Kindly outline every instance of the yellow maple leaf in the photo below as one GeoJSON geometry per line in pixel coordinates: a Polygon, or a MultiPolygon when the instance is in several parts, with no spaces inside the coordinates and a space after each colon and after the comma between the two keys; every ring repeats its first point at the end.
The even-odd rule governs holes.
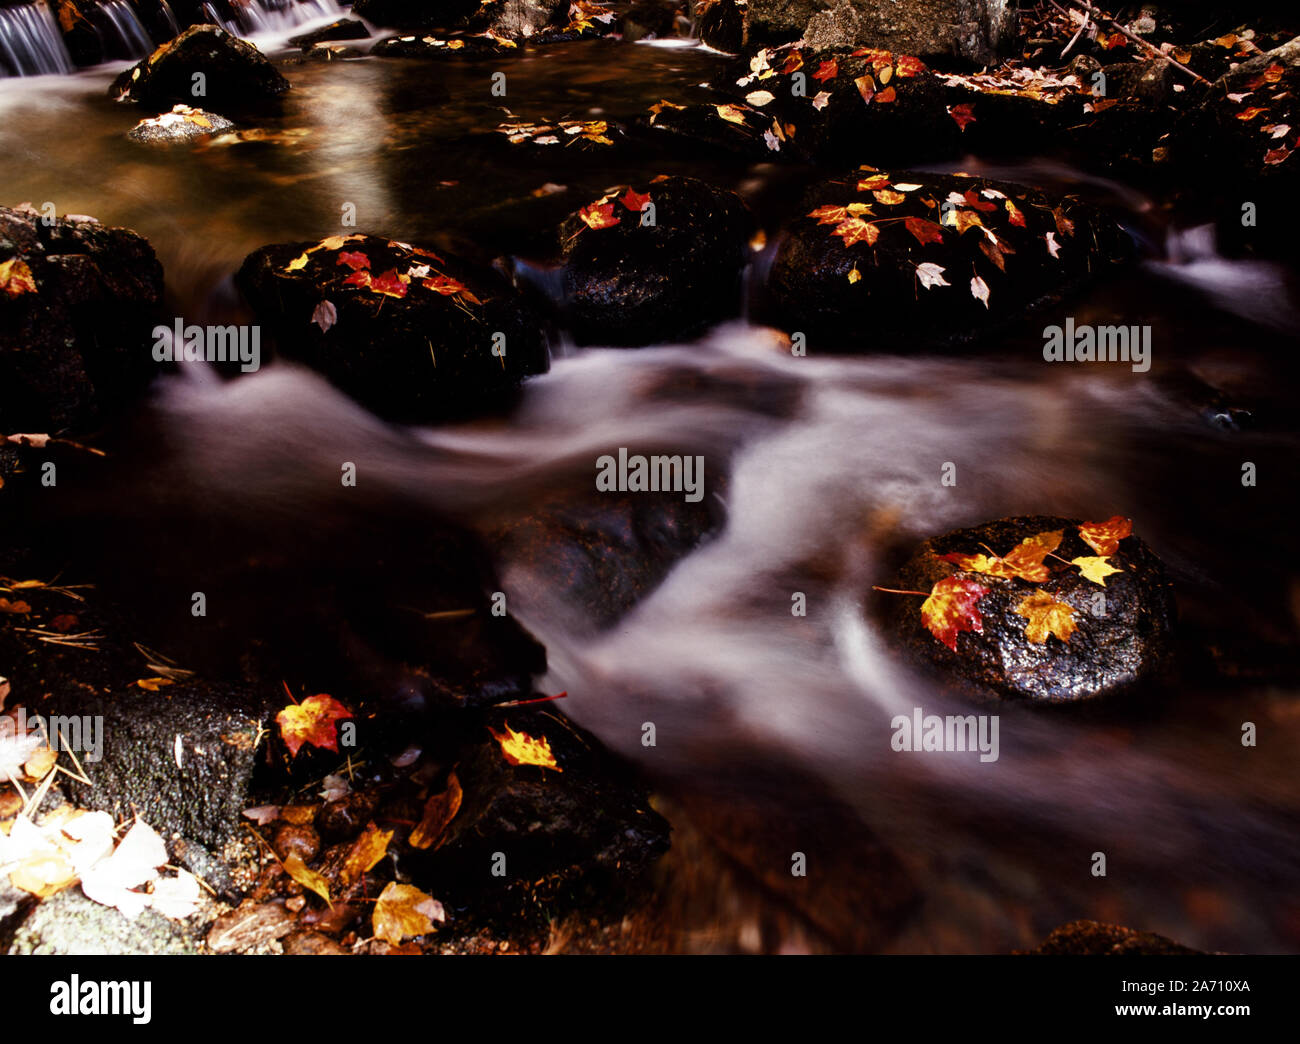
{"type": "Polygon", "coordinates": [[[307,889],[318,895],[332,906],[328,883],[324,877],[306,866],[299,854],[295,852],[290,854],[283,862],[284,868],[291,878],[307,889]]]}
{"type": "Polygon", "coordinates": [[[726,104],[715,105],[715,109],[720,118],[726,121],[743,126],[745,125],[744,111],[734,105],[726,104]]]}
{"type": "Polygon", "coordinates": [[[545,736],[535,739],[524,732],[516,732],[506,723],[504,733],[499,733],[489,726],[489,731],[498,742],[507,761],[513,765],[536,765],[547,768],[551,768],[558,772],[563,771],[555,760],[548,740],[545,736]]]}
{"type": "Polygon", "coordinates": [[[390,882],[377,899],[372,918],[372,923],[375,936],[393,945],[400,945],[404,938],[427,934],[434,930],[433,918],[443,919],[441,904],[415,886],[390,882]]]}
{"type": "Polygon", "coordinates": [[[1030,643],[1040,644],[1046,642],[1049,633],[1066,643],[1076,628],[1073,618],[1075,609],[1067,604],[1056,600],[1046,592],[1039,590],[1026,597],[1013,612],[1027,619],[1025,634],[1030,643]]]}
{"type": "Polygon", "coordinates": [[[36,292],[37,288],[31,271],[26,262],[16,256],[0,263],[0,288],[12,299],[24,293],[36,292]]]}
{"type": "Polygon", "coordinates": [[[1110,565],[1108,556],[1085,556],[1073,559],[1070,563],[1079,567],[1082,575],[1089,580],[1105,587],[1105,576],[1123,571],[1110,565]]]}

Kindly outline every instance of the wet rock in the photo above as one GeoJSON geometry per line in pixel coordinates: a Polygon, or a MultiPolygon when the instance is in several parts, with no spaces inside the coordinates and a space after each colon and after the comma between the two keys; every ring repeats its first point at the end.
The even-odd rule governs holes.
{"type": "Polygon", "coordinates": [[[515,40],[530,37],[550,26],[563,25],[568,21],[569,0],[502,0],[502,2],[482,6],[468,22],[475,29],[490,30],[515,40]]]}
{"type": "Polygon", "coordinates": [[[98,13],[93,4],[71,0],[55,0],[49,7],[57,22],[60,34],[72,60],[77,66],[84,67],[99,64],[111,55],[106,54],[102,32],[95,22],[95,17],[98,13]]]}
{"type": "Polygon", "coordinates": [[[13,934],[6,951],[10,954],[94,955],[194,954],[200,951],[201,937],[190,923],[170,920],[147,908],[134,920],[127,919],[117,909],[91,901],[74,885],[37,904],[13,934]]]}
{"type": "MultiPolygon", "coordinates": [[[[692,551],[718,523],[715,495],[697,503],[687,503],[680,494],[590,494],[588,474],[580,487],[542,504],[527,515],[500,522],[486,533],[488,541],[513,565],[509,578],[511,589],[546,591],[548,598],[558,594],[576,613],[570,625],[579,629],[589,622],[607,628],[658,586],[675,563],[692,551]]],[[[711,492],[717,493],[716,480],[709,479],[711,492]]]]}
{"type": "Polygon", "coordinates": [[[884,5],[867,0],[837,0],[822,11],[823,0],[804,4],[778,0],[748,0],[748,19],[751,39],[757,39],[765,32],[779,32],[813,8],[805,23],[803,39],[812,46],[861,46],[887,48],[925,57],[959,58],[975,65],[989,65],[1006,55],[1014,44],[1016,28],[1015,5],[1006,0],[910,0],[884,5]]]}
{"type": "Polygon", "coordinates": [[[105,227],[88,217],[64,216],[47,225],[37,210],[0,208],[0,266],[4,266],[8,292],[0,295],[0,432],[88,431],[144,391],[154,372],[151,329],[161,318],[163,271],[147,241],[129,230],[105,227]]]}
{"type": "Polygon", "coordinates": [[[734,21],[742,22],[743,43],[750,46],[785,43],[800,38],[815,47],[858,46],[890,49],[923,56],[962,60],[978,65],[990,64],[1014,46],[1015,16],[1012,5],[1004,0],[898,0],[884,5],[865,0],[730,0],[718,0],[712,7],[731,8],[711,14],[710,20],[728,27],[721,41],[729,44],[735,41],[734,21]]]}
{"type": "Polygon", "coordinates": [[[282,902],[259,903],[247,898],[235,909],[217,918],[207,936],[207,947],[214,953],[246,952],[262,947],[286,935],[296,927],[296,918],[287,910],[282,902]]]}
{"type": "Polygon", "coordinates": [[[668,847],[668,824],[650,808],[647,794],[596,741],[555,712],[518,709],[493,715],[492,727],[504,735],[506,728],[547,739],[561,771],[532,765],[511,765],[503,756],[500,744],[490,735],[462,750],[457,770],[464,801],[436,849],[409,852],[404,861],[417,882],[426,874],[438,882],[438,896],[458,901],[473,897],[476,907],[494,903],[494,896],[514,886],[530,888],[545,878],[569,883],[632,879],[668,847]],[[504,853],[504,878],[490,875],[496,853],[504,853]]]}
{"type": "Polygon", "coordinates": [[[343,18],[315,30],[289,38],[288,44],[299,48],[304,51],[308,51],[318,43],[333,41],[367,39],[370,34],[365,24],[356,19],[343,18]]]}
{"type": "Polygon", "coordinates": [[[671,0],[633,0],[620,23],[621,35],[629,42],[645,39],[667,39],[678,35],[689,36],[689,23],[683,26],[679,21],[681,6],[671,0]],[[679,33],[678,28],[686,28],[686,32],[679,33]]]}
{"type": "MultiPolygon", "coordinates": [[[[694,157],[712,152],[727,157],[736,157],[756,164],[782,161],[805,162],[809,159],[806,149],[788,131],[789,124],[776,115],[742,103],[720,98],[714,102],[701,102],[682,105],[660,102],[638,119],[638,124],[653,138],[670,137],[679,141],[683,151],[694,157]]],[[[664,143],[660,140],[654,144],[661,149],[664,143]]]]}
{"type": "Polygon", "coordinates": [[[976,603],[983,629],[957,632],[953,651],[925,627],[917,597],[882,593],[883,608],[895,634],[913,659],[939,667],[968,689],[1049,703],[1067,703],[1113,696],[1159,680],[1170,665],[1175,612],[1172,587],[1158,558],[1137,535],[1121,538],[1107,565],[1119,571],[1103,576],[1104,586],[1083,576],[1072,560],[1099,556],[1079,535],[1079,521],[1041,515],[1000,520],[938,536],[922,544],[889,587],[925,591],[947,576],[974,582],[987,590],[976,603]],[[1007,554],[1022,541],[1040,533],[1060,531],[1062,539],[1053,556],[1044,559],[1050,577],[1041,583],[962,569],[939,555],[1007,554]],[[1055,630],[1031,641],[1028,602],[1064,603],[1061,615],[1074,629],[1063,642],[1055,630]]]}
{"type": "Polygon", "coordinates": [[[272,840],[272,845],[278,855],[283,859],[288,859],[290,855],[296,855],[306,863],[313,859],[320,850],[320,837],[311,826],[288,823],[277,828],[272,840]]]}
{"type": "Polygon", "coordinates": [[[778,120],[790,142],[824,163],[838,165],[879,164],[906,160],[913,163],[956,154],[960,130],[947,111],[944,88],[934,73],[917,57],[901,52],[862,48],[815,48],[798,44],[764,49],[734,63],[719,87],[735,97],[738,107],[756,106],[769,123],[778,120]]]}
{"type": "Polygon", "coordinates": [[[1140,931],[1116,925],[1086,920],[1078,920],[1054,929],[1040,946],[1028,953],[1046,955],[1126,955],[1189,955],[1203,952],[1182,945],[1156,933],[1140,931]]]}
{"type": "Polygon", "coordinates": [[[131,140],[148,144],[165,144],[188,143],[233,129],[235,124],[221,116],[178,103],[170,112],[154,118],[142,120],[126,134],[131,140]]]}
{"type": "Polygon", "coordinates": [[[1222,77],[1200,102],[1183,115],[1156,149],[1157,171],[1164,177],[1178,177],[1180,185],[1211,199],[1230,196],[1218,225],[1227,249],[1246,248],[1287,259],[1295,253],[1289,218],[1300,179],[1300,65],[1287,63],[1284,49],[1266,63],[1252,63],[1222,77]],[[1235,186],[1231,194],[1223,193],[1223,185],[1235,186]]]}
{"type": "Polygon", "coordinates": [[[371,236],[359,235],[312,243],[278,244],[260,249],[244,260],[235,282],[282,354],[318,370],[340,389],[384,417],[401,421],[434,421],[503,403],[524,377],[546,371],[549,359],[538,319],[502,275],[451,256],[371,236]]]}
{"type": "Polygon", "coordinates": [[[698,0],[695,7],[696,23],[700,38],[706,44],[714,49],[728,53],[737,53],[742,49],[744,40],[744,16],[734,0],[698,0]]]}
{"type": "Polygon", "coordinates": [[[178,103],[189,104],[198,101],[224,112],[254,108],[274,99],[289,89],[289,83],[255,46],[211,25],[199,25],[191,28],[115,79],[108,92],[111,98],[163,109],[178,103]],[[203,93],[196,93],[196,76],[201,74],[203,93]]]}
{"type": "Polygon", "coordinates": [[[738,196],[692,178],[661,176],[634,187],[621,186],[583,210],[603,227],[591,227],[576,213],[561,226],[563,269],[563,313],[578,342],[638,346],[690,336],[738,312],[740,279],[753,219],[738,196]],[[642,198],[646,195],[653,210],[653,225],[642,198]]]}
{"type": "Polygon", "coordinates": [[[372,818],[378,806],[379,796],[372,790],[352,791],[338,800],[326,803],[322,808],[317,819],[317,826],[322,835],[334,840],[345,840],[356,836],[372,818]]]}
{"type": "Polygon", "coordinates": [[[768,281],[773,321],[787,330],[803,332],[822,349],[841,352],[878,344],[891,350],[928,343],[960,343],[1022,319],[1028,311],[1056,302],[1112,264],[1125,260],[1131,248],[1127,236],[1112,220],[1072,197],[1053,197],[1015,185],[970,177],[863,170],[853,176],[830,179],[812,190],[779,244],[768,281]]]}
{"type": "Polygon", "coordinates": [[[491,33],[475,34],[453,32],[448,34],[392,37],[380,41],[370,50],[372,55],[382,57],[466,61],[518,56],[520,47],[515,41],[491,33]]]}
{"type": "Polygon", "coordinates": [[[339,955],[351,955],[351,951],[345,948],[327,936],[317,932],[305,931],[307,932],[294,932],[285,937],[282,942],[283,950],[286,955],[303,955],[307,956],[324,955],[332,956],[339,955]]]}

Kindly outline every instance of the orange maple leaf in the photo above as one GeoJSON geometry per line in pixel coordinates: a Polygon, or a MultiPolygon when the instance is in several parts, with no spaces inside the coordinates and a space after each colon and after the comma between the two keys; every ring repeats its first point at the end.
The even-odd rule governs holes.
{"type": "Polygon", "coordinates": [[[498,742],[507,761],[513,765],[536,765],[547,768],[551,768],[558,772],[563,771],[555,760],[548,740],[545,736],[535,739],[524,732],[516,732],[506,723],[504,733],[499,733],[489,726],[489,731],[498,742]]]}
{"type": "Polygon", "coordinates": [[[982,632],[982,619],[976,606],[989,589],[973,581],[954,577],[948,577],[936,583],[921,608],[921,615],[925,625],[938,640],[955,652],[957,633],[964,631],[982,632]]]}
{"type": "Polygon", "coordinates": [[[0,289],[12,299],[22,294],[36,292],[37,288],[31,271],[26,262],[16,256],[0,263],[0,289]]]}
{"type": "Polygon", "coordinates": [[[1132,521],[1128,518],[1116,515],[1105,522],[1083,522],[1078,527],[1080,538],[1100,556],[1109,556],[1115,554],[1120,540],[1132,534],[1132,521]]]}
{"type": "Polygon", "coordinates": [[[601,230],[619,224],[620,218],[614,214],[614,203],[594,203],[579,211],[578,216],[586,225],[594,230],[601,230]]]}
{"type": "Polygon", "coordinates": [[[971,555],[953,553],[937,556],[941,559],[955,564],[962,571],[976,572],[1007,579],[1018,578],[1037,583],[1045,581],[1050,575],[1043,561],[1048,554],[1056,550],[1063,538],[1063,531],[1046,531],[1025,539],[1004,557],[994,553],[971,555]]]}
{"type": "Polygon", "coordinates": [[[350,710],[327,694],[318,694],[307,698],[299,704],[292,704],[284,708],[277,714],[276,719],[282,737],[291,754],[295,756],[304,743],[338,753],[336,721],[354,716],[350,710]]]}
{"type": "Polygon", "coordinates": [[[831,234],[840,237],[847,248],[858,242],[866,242],[869,246],[875,243],[879,234],[879,228],[857,216],[851,216],[838,224],[831,234]]]}

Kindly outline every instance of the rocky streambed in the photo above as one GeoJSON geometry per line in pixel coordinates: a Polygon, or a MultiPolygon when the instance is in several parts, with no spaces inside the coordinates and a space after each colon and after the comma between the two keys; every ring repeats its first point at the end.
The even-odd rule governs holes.
{"type": "Polygon", "coordinates": [[[214,25],[195,25],[136,64],[0,93],[14,138],[69,104],[85,123],[56,119],[27,162],[5,161],[0,234],[0,707],[13,723],[39,714],[48,734],[0,737],[4,791],[0,940],[13,951],[384,953],[594,950],[994,950],[1295,949],[1295,924],[1266,912],[1295,882],[1290,826],[1300,795],[1280,753],[1295,737],[1294,570],[1244,533],[1283,533],[1292,508],[1295,282],[1282,218],[1292,179],[1294,46],[1284,23],[1260,19],[1197,38],[1177,12],[1080,28],[1065,15],[983,20],[971,35],[876,25],[866,8],[791,14],[717,0],[694,11],[572,3],[447,11],[387,2],[262,49],[214,25]],[[96,883],[135,823],[159,835],[113,903],[96,883]],[[899,723],[934,718],[939,737],[901,741],[899,723]],[[622,461],[614,490],[597,480],[604,459],[622,461]],[[683,43],[692,23],[718,53],[683,43]]]}

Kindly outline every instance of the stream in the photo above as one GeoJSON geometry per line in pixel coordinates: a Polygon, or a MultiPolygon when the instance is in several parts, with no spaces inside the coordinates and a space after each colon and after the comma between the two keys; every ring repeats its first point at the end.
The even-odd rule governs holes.
{"type": "MultiPolygon", "coordinates": [[[[677,800],[723,811],[740,796],[807,780],[808,792],[782,793],[769,813],[815,835],[819,802],[832,798],[901,859],[918,899],[881,950],[990,953],[1031,947],[1056,925],[1079,916],[1145,928],[1200,949],[1262,953],[1300,950],[1300,774],[1294,770],[1300,723],[1293,648],[1300,615],[1300,573],[1290,552],[1297,459],[1297,269],[1218,255],[1208,227],[1182,226],[1160,198],[1038,158],[987,165],[972,157],[944,167],[1087,196],[1122,211],[1145,256],[1118,281],[1098,284],[1070,306],[1078,321],[1151,324],[1152,369],[1043,362],[1036,328],[973,352],[910,355],[906,344],[880,345],[872,355],[792,357],[783,336],[743,317],[692,343],[633,350],[575,349],[556,337],[550,373],[529,380],[512,415],[437,428],[392,429],[307,371],[279,363],[229,383],[201,371],[161,379],[147,411],[184,462],[168,471],[168,498],[234,521],[253,518],[282,531],[321,525],[322,503],[295,475],[354,459],[367,483],[468,523],[531,510],[621,447],[670,445],[707,456],[706,495],[725,522],[619,621],[605,628],[563,593],[545,562],[496,557],[512,613],[546,646],[550,666],[539,691],[568,691],[563,709],[677,800]],[[971,707],[897,659],[874,621],[872,584],[886,584],[900,553],[932,534],[998,517],[1033,513],[1100,519],[1124,513],[1169,566],[1179,597],[1182,673],[1171,691],[1148,707],[1078,712],[1000,704],[1000,757],[990,764],[962,752],[919,758],[889,748],[893,715],[967,713],[971,707]],[[1241,746],[1242,722],[1259,725],[1259,747],[1241,746]],[[1258,485],[1240,485],[1243,461],[1257,464],[1258,485]],[[957,486],[939,485],[943,463],[957,463],[957,486]],[[1108,877],[1089,873],[1096,851],[1107,853],[1108,877]],[[791,616],[792,593],[806,594],[807,617],[791,616]],[[655,723],[657,745],[641,745],[645,722],[655,723]]],[[[245,322],[230,275],[260,245],[331,235],[344,203],[356,205],[358,230],[490,256],[539,238],[533,192],[549,184],[567,212],[614,184],[665,172],[691,173],[742,193],[768,228],[792,213],[813,172],[665,154],[575,158],[543,149],[507,150],[493,130],[502,119],[624,119],[719,74],[722,58],[702,46],[623,45],[616,63],[600,42],[541,48],[505,63],[507,99],[489,96],[486,65],[377,60],[292,64],[283,115],[259,125],[266,138],[155,152],[125,138],[140,114],[105,97],[122,62],[61,76],[0,79],[0,181],[5,205],[45,203],[140,232],[158,251],[175,314],[197,323],[245,322]]],[[[146,528],[158,483],[132,470],[114,488],[146,528]]],[[[763,949],[851,946],[854,932],[821,925],[817,943],[765,936],[763,949]]],[[[758,842],[745,851],[754,878],[789,865],[790,853],[758,842]]],[[[851,894],[874,886],[843,859],[819,886],[851,894]]],[[[521,253],[513,267],[544,290],[549,274],[540,258],[521,253]]],[[[670,908],[694,948],[709,949],[709,933],[670,908]]],[[[275,25],[253,39],[271,53],[291,32],[275,25]]],[[[758,887],[760,913],[787,901],[758,887]]],[[[309,28],[338,16],[327,2],[309,28]]]]}

